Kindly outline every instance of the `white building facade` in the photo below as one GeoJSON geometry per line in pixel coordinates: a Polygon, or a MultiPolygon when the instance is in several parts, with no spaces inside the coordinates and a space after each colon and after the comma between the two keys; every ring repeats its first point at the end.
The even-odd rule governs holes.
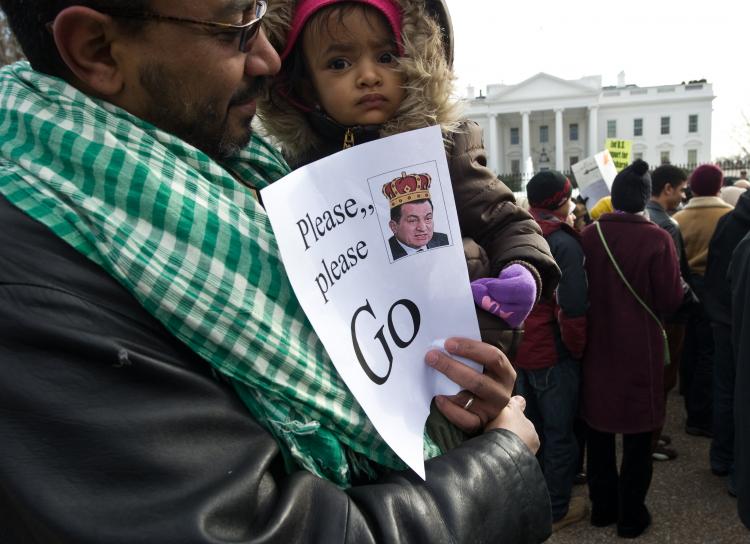
{"type": "Polygon", "coordinates": [[[469,86],[464,115],[482,125],[490,169],[498,173],[529,173],[547,169],[566,171],[576,162],[603,150],[606,138],[632,140],[632,159],[641,158],[653,166],[665,163],[695,165],[711,161],[711,124],[713,93],[711,84],[701,81],[684,84],[647,87],[625,85],[623,72],[618,76],[618,86],[602,87],[600,75],[573,80],[564,80],[542,72],[516,85],[488,85],[486,96],[474,97],[474,89],[469,86]]]}

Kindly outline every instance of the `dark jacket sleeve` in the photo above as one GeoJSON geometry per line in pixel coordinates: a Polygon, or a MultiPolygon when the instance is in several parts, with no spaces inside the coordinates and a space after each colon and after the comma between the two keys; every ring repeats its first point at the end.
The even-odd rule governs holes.
{"type": "Polygon", "coordinates": [[[734,212],[723,215],[719,220],[710,241],[706,269],[704,277],[704,307],[711,320],[731,326],[731,291],[727,275],[733,252],[736,246],[747,232],[747,225],[740,225],[735,222],[734,212]]]}
{"type": "Polygon", "coordinates": [[[650,264],[650,281],[653,288],[652,294],[653,298],[653,311],[663,314],[673,314],[680,306],[684,297],[683,285],[680,273],[679,262],[675,246],[668,234],[654,225],[653,235],[662,249],[655,254],[650,264]]]}
{"type": "Polygon", "coordinates": [[[750,376],[750,234],[740,241],[734,252],[729,269],[729,278],[731,285],[732,339],[736,368],[736,389],[738,393],[735,397],[735,446],[737,465],[736,475],[737,479],[736,486],[738,497],[738,514],[745,526],[750,530],[750,469],[747,465],[750,454],[750,376]]]}
{"type": "Polygon", "coordinates": [[[485,249],[490,260],[492,276],[497,276],[502,268],[512,261],[521,261],[536,269],[541,279],[541,296],[551,297],[560,277],[560,272],[538,225],[528,212],[517,206],[512,191],[489,170],[480,126],[472,121],[465,121],[453,136],[452,148],[449,153],[449,167],[462,236],[472,238],[485,249]]]}
{"type": "Polygon", "coordinates": [[[551,235],[550,243],[554,257],[562,273],[561,279],[556,293],[558,307],[557,318],[560,329],[562,341],[573,357],[578,358],[582,357],[586,342],[586,324],[587,296],[588,287],[584,263],[584,255],[583,250],[579,242],[566,232],[560,230],[551,235]]]}
{"type": "Polygon", "coordinates": [[[3,224],[0,204],[0,373],[0,482],[0,541],[7,543],[112,543],[157,542],[161,544],[280,542],[542,542],[550,532],[550,512],[544,481],[535,458],[517,436],[507,431],[496,431],[477,437],[445,455],[428,462],[426,483],[411,473],[393,474],[374,484],[343,490],[304,471],[287,476],[275,441],[251,417],[230,386],[203,361],[176,340],[104,272],[38,226],[31,235],[3,224]]]}
{"type": "MultiPolygon", "coordinates": [[[[675,221],[671,220],[672,221],[664,221],[660,226],[666,230],[672,238],[675,245],[679,253],[681,252],[683,245],[681,234],[679,229],[679,225],[675,221]]],[[[666,215],[666,211],[662,213],[666,215]]]]}

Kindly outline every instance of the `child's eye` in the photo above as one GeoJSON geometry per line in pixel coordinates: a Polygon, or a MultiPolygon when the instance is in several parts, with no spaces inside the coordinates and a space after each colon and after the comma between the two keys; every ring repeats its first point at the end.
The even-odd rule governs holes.
{"type": "Polygon", "coordinates": [[[334,70],[343,70],[349,67],[351,63],[347,60],[342,58],[337,58],[328,62],[327,68],[334,70]]]}
{"type": "Polygon", "coordinates": [[[378,62],[385,64],[390,64],[396,61],[396,55],[392,52],[387,52],[382,54],[381,54],[378,60],[378,62]]]}

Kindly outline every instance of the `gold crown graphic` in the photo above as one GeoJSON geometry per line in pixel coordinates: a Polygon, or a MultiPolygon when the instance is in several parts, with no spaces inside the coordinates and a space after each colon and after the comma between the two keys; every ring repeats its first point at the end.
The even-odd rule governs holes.
{"type": "Polygon", "coordinates": [[[431,177],[428,173],[412,174],[406,174],[406,172],[402,172],[401,176],[383,185],[382,192],[389,201],[391,209],[403,204],[419,200],[431,199],[429,190],[431,183],[431,177]]]}

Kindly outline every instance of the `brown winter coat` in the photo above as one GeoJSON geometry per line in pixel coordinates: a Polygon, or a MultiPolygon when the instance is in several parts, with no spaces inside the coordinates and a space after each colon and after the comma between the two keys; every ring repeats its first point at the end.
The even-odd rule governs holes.
{"type": "Polygon", "coordinates": [[[720,218],[731,211],[733,207],[716,196],[701,196],[692,198],[684,209],[676,213],[673,217],[678,223],[683,237],[685,252],[691,272],[701,276],[705,275],[709,244],[720,218]]]}

